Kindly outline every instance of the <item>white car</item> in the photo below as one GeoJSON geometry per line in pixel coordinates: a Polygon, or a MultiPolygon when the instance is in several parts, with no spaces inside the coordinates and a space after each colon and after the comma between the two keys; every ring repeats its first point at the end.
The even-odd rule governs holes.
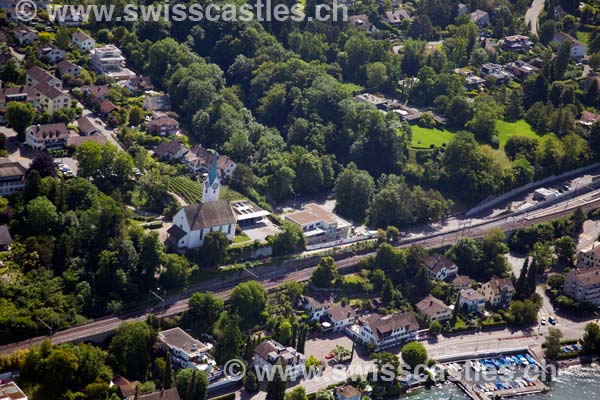
{"type": "Polygon", "coordinates": [[[546,318],[542,318],[540,322],[541,325],[546,325],[546,318]]]}

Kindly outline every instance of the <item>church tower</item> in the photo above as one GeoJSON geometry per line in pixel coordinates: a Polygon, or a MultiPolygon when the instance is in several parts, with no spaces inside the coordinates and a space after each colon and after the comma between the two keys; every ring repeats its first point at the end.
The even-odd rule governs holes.
{"type": "Polygon", "coordinates": [[[213,155],[211,166],[209,170],[208,174],[204,174],[204,181],[202,203],[206,203],[215,201],[219,199],[220,186],[221,186],[218,170],[217,163],[219,156],[216,150],[213,155]]]}

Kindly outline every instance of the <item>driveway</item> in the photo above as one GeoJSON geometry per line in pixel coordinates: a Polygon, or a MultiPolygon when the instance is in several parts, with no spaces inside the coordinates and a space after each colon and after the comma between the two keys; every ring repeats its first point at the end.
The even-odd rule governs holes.
{"type": "Polygon", "coordinates": [[[526,11],[525,18],[525,23],[530,25],[530,29],[531,33],[537,35],[538,29],[538,22],[539,16],[543,8],[545,1],[543,0],[533,0],[530,8],[526,11]]]}
{"type": "Polygon", "coordinates": [[[101,120],[99,116],[88,109],[84,107],[84,105],[78,102],[78,106],[83,108],[82,116],[88,117],[98,129],[103,136],[105,136],[108,142],[118,147],[120,150],[125,151],[122,147],[120,143],[117,141],[113,135],[113,130],[107,128],[105,123],[101,120]]]}

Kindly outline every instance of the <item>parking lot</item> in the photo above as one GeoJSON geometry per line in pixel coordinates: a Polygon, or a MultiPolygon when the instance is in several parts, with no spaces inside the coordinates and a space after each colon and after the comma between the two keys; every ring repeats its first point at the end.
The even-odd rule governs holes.
{"type": "Polygon", "coordinates": [[[323,360],[325,356],[331,352],[337,345],[344,347],[350,350],[352,347],[352,340],[340,332],[333,333],[319,334],[318,337],[314,337],[307,340],[305,344],[305,354],[308,358],[311,354],[320,360],[323,360]]]}

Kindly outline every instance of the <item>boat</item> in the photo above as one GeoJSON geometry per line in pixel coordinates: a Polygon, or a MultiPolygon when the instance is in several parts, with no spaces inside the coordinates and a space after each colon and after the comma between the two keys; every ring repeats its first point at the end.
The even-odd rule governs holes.
{"type": "Polygon", "coordinates": [[[533,365],[537,365],[537,363],[529,354],[525,354],[525,356],[528,362],[533,365]]]}
{"type": "Polygon", "coordinates": [[[520,359],[518,357],[514,356],[511,357],[517,366],[520,366],[521,364],[520,359]]]}

